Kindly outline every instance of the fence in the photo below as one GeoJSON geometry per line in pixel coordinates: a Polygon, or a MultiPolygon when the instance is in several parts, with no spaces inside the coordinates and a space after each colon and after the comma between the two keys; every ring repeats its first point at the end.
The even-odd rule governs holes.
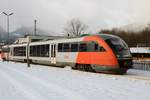
{"type": "Polygon", "coordinates": [[[133,68],[135,69],[139,69],[146,70],[150,71],[150,61],[140,61],[136,60],[138,61],[133,61],[133,68]]]}

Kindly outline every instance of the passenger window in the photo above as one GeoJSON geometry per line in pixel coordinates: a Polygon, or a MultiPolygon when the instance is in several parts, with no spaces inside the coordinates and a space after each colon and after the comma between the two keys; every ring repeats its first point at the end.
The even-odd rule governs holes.
{"type": "Polygon", "coordinates": [[[40,57],[41,47],[39,44],[36,48],[37,50],[37,55],[35,56],[40,57]]]}
{"type": "Polygon", "coordinates": [[[94,46],[94,51],[100,51],[98,50],[99,48],[99,47],[98,43],[95,43],[94,46]]]}
{"type": "Polygon", "coordinates": [[[40,48],[40,56],[43,57],[45,56],[45,52],[46,48],[45,50],[45,45],[41,45],[40,48]]]}
{"type": "Polygon", "coordinates": [[[46,45],[45,56],[48,57],[49,57],[49,45],[48,44],[46,45]]]}
{"type": "Polygon", "coordinates": [[[101,46],[100,48],[99,46],[99,51],[101,52],[105,52],[105,49],[101,46]]]}
{"type": "Polygon", "coordinates": [[[78,43],[73,43],[75,44],[71,44],[71,52],[78,52],[78,43]]]}
{"type": "Polygon", "coordinates": [[[70,52],[70,50],[69,43],[67,43],[63,45],[63,52],[70,52]]]}
{"type": "Polygon", "coordinates": [[[58,52],[62,52],[63,45],[64,44],[60,43],[58,45],[58,52]]]}
{"type": "Polygon", "coordinates": [[[87,42],[87,52],[94,52],[94,42],[90,41],[91,42],[87,42]]]}
{"type": "Polygon", "coordinates": [[[33,56],[36,56],[37,54],[37,48],[36,47],[38,46],[33,46],[33,56]]]}
{"type": "Polygon", "coordinates": [[[26,56],[26,47],[14,47],[14,56],[26,56]]]}
{"type": "Polygon", "coordinates": [[[96,42],[94,41],[90,42],[88,42],[88,52],[104,52],[106,50],[96,42]]]}
{"type": "Polygon", "coordinates": [[[86,52],[87,50],[87,44],[85,43],[80,43],[79,47],[79,51],[82,52],[86,52]]]}

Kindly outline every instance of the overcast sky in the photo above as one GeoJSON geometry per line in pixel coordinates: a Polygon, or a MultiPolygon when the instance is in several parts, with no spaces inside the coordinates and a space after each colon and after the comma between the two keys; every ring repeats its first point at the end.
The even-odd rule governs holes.
{"type": "MultiPolygon", "coordinates": [[[[129,24],[140,21],[150,20],[150,0],[0,0],[0,12],[6,11],[5,12],[9,13],[13,12],[14,14],[10,19],[10,29],[11,31],[22,26],[26,26],[29,27],[33,26],[33,20],[36,19],[38,20],[37,24],[38,28],[44,29],[45,30],[54,32],[58,33],[62,33],[64,28],[67,21],[73,18],[78,18],[82,20],[83,22],[89,26],[89,31],[94,32],[95,32],[103,28],[121,27],[121,26],[129,24]]],[[[6,28],[6,18],[4,15],[0,15],[0,24],[5,30],[6,28]]]]}

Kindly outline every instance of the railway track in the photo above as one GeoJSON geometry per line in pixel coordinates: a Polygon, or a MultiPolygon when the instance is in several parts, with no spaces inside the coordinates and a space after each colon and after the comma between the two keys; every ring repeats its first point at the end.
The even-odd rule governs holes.
{"type": "Polygon", "coordinates": [[[126,79],[134,81],[134,80],[137,81],[149,81],[150,83],[150,76],[146,76],[132,75],[127,74],[125,75],[114,75],[106,74],[102,74],[105,75],[111,78],[115,78],[116,80],[119,79],[126,79]]]}
{"type": "Polygon", "coordinates": [[[129,79],[137,80],[141,80],[150,81],[150,77],[146,76],[142,76],[130,75],[126,75],[125,77],[129,79]]]}

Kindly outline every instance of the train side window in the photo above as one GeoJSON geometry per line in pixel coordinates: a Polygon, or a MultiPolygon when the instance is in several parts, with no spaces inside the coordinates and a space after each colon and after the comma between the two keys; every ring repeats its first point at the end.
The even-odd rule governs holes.
{"type": "Polygon", "coordinates": [[[99,48],[100,53],[101,52],[105,52],[106,51],[101,45],[99,48]]]}
{"type": "Polygon", "coordinates": [[[106,50],[104,48],[97,43],[95,43],[95,48],[94,46],[95,50],[95,51],[100,52],[104,52],[106,50]]]}
{"type": "Polygon", "coordinates": [[[61,44],[60,42],[58,45],[58,52],[62,52],[63,46],[62,42],[61,44]]]}
{"type": "Polygon", "coordinates": [[[72,44],[71,45],[71,52],[78,52],[78,43],[74,43],[72,44]]]}
{"type": "Polygon", "coordinates": [[[70,48],[69,43],[64,43],[63,48],[63,52],[70,52],[70,48]]]}
{"type": "Polygon", "coordinates": [[[53,43],[51,46],[51,57],[55,57],[53,55],[53,43]]]}
{"type": "Polygon", "coordinates": [[[40,57],[41,47],[39,44],[38,46],[36,46],[37,51],[36,56],[39,57],[40,57]]]}
{"type": "Polygon", "coordinates": [[[48,44],[46,45],[40,45],[34,46],[30,46],[30,56],[37,57],[49,57],[49,45],[48,44]]]}
{"type": "Polygon", "coordinates": [[[44,45],[46,46],[45,49],[46,49],[45,52],[45,56],[48,57],[49,57],[49,45],[47,44],[48,45],[44,45]]]}
{"type": "Polygon", "coordinates": [[[54,53],[53,57],[56,57],[56,44],[54,44],[54,50],[53,55],[54,53]]]}
{"type": "Polygon", "coordinates": [[[95,43],[94,46],[94,51],[99,51],[99,47],[98,43],[95,43]]]}
{"type": "Polygon", "coordinates": [[[22,53],[23,51],[23,56],[26,56],[26,47],[23,47],[22,53]]]}
{"type": "Polygon", "coordinates": [[[95,52],[95,47],[94,49],[95,45],[95,42],[91,41],[88,41],[87,44],[87,52],[95,52]]]}
{"type": "Polygon", "coordinates": [[[36,56],[37,52],[37,51],[36,47],[38,46],[33,46],[33,56],[36,56]]]}
{"type": "Polygon", "coordinates": [[[85,43],[80,43],[79,47],[79,51],[82,52],[86,52],[87,50],[87,44],[85,43]]]}
{"type": "Polygon", "coordinates": [[[26,47],[14,47],[14,54],[12,55],[17,56],[26,56],[26,47]]]}
{"type": "Polygon", "coordinates": [[[88,48],[87,46],[88,50],[86,51],[91,52],[104,52],[105,50],[103,47],[96,42],[94,41],[90,41],[92,42],[88,42],[88,48]]]}
{"type": "Polygon", "coordinates": [[[40,45],[40,57],[44,57],[45,55],[45,45],[40,45]]]}

